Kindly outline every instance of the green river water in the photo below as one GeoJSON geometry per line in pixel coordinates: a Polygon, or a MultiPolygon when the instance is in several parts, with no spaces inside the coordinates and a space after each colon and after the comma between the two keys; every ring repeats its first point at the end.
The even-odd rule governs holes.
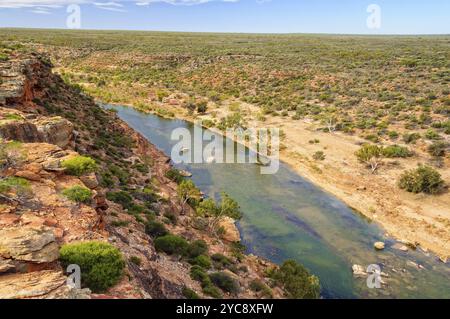
{"type": "MultiPolygon", "coordinates": [[[[277,174],[271,175],[261,175],[259,165],[249,164],[211,164],[178,165],[177,168],[186,169],[193,173],[192,179],[201,190],[210,197],[217,197],[223,190],[238,202],[242,209],[244,217],[238,224],[243,242],[249,252],[280,264],[284,259],[294,259],[306,266],[309,270],[320,278],[323,298],[450,298],[450,265],[441,263],[434,255],[419,250],[403,252],[390,247],[396,243],[394,239],[385,237],[384,232],[377,224],[371,222],[336,198],[300,176],[282,163],[277,174]],[[371,264],[378,264],[389,277],[382,279],[388,284],[379,289],[368,289],[365,278],[353,278],[351,267],[354,263],[366,267],[371,264]],[[377,241],[385,241],[386,249],[380,252],[374,250],[373,245],[377,241]],[[419,269],[415,264],[423,265],[423,269],[419,269]]],[[[154,115],[141,113],[133,109],[119,106],[105,106],[117,110],[119,117],[144,136],[152,143],[170,156],[172,146],[179,141],[169,139],[173,130],[181,127],[193,130],[193,124],[180,120],[165,119],[154,115]]]]}

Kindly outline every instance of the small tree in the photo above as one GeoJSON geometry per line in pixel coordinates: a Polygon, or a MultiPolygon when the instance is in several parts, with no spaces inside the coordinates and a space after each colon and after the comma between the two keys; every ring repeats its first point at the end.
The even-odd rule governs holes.
{"type": "Polygon", "coordinates": [[[222,199],[220,203],[216,204],[214,200],[210,199],[203,201],[199,204],[197,209],[197,213],[203,216],[211,218],[208,224],[209,228],[214,231],[217,231],[219,222],[221,218],[226,217],[230,217],[234,219],[240,219],[242,216],[238,203],[230,197],[225,193],[221,193],[222,199]]]}
{"type": "Polygon", "coordinates": [[[191,180],[183,180],[178,187],[178,190],[177,190],[179,198],[180,198],[182,207],[181,208],[181,213],[185,212],[184,211],[184,205],[190,201],[194,201],[193,205],[197,203],[196,202],[200,200],[201,196],[200,190],[199,190],[191,180]]]}
{"type": "Polygon", "coordinates": [[[355,154],[360,162],[361,162],[365,164],[369,167],[370,167],[373,174],[376,171],[378,167],[381,162],[382,156],[382,148],[376,145],[370,144],[364,144],[355,154]]]}

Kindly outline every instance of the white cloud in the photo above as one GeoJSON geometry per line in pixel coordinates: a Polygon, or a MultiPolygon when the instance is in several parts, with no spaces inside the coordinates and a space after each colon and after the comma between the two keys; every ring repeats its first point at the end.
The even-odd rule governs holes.
{"type": "MultiPolygon", "coordinates": [[[[65,5],[74,4],[93,4],[98,6],[99,2],[95,0],[0,0],[0,8],[23,8],[42,7],[53,8],[60,7],[65,5]]],[[[240,0],[115,0],[117,1],[103,2],[109,4],[115,3],[116,4],[121,4],[118,2],[133,2],[139,6],[147,6],[153,3],[165,3],[173,5],[197,5],[215,1],[226,2],[237,2],[240,0]]],[[[99,5],[105,7],[119,7],[114,5],[99,5]]]]}

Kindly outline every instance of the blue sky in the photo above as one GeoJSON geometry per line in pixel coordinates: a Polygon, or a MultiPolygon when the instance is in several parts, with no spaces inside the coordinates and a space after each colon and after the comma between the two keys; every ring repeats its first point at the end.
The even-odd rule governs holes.
{"type": "Polygon", "coordinates": [[[450,0],[266,0],[0,0],[0,27],[67,28],[66,21],[68,17],[67,6],[72,3],[80,5],[81,29],[111,29],[216,32],[286,33],[334,33],[357,34],[450,34],[450,0]],[[371,14],[366,11],[370,4],[376,4],[380,10],[380,28],[369,28],[366,21],[371,14]]]}

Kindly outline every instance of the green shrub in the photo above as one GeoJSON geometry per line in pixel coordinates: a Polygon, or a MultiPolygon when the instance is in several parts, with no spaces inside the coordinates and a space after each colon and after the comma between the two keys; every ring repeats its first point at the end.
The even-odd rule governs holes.
{"type": "Polygon", "coordinates": [[[447,148],[448,148],[448,143],[444,141],[436,141],[429,145],[427,149],[427,150],[429,154],[435,157],[441,157],[445,156],[447,148]]]}
{"type": "Polygon", "coordinates": [[[268,298],[272,298],[273,297],[271,289],[261,281],[256,279],[252,281],[251,281],[249,285],[249,288],[253,291],[258,293],[262,293],[263,296],[268,298]]]}
{"type": "Polygon", "coordinates": [[[212,265],[210,257],[206,255],[199,255],[190,261],[191,264],[199,266],[205,269],[210,269],[212,265]]]}
{"type": "Polygon", "coordinates": [[[145,232],[149,235],[154,238],[156,238],[164,236],[168,234],[168,232],[165,226],[161,223],[157,221],[150,221],[146,224],[145,228],[145,232]]]}
{"type": "Polygon", "coordinates": [[[130,262],[138,266],[139,266],[142,264],[142,260],[139,257],[135,256],[131,256],[129,259],[130,262]]]}
{"type": "Polygon", "coordinates": [[[185,287],[183,287],[182,294],[183,292],[183,296],[187,299],[191,299],[192,300],[196,299],[200,299],[200,298],[197,293],[193,290],[189,288],[185,287]]]}
{"type": "Polygon", "coordinates": [[[61,165],[64,169],[65,168],[67,173],[73,175],[80,176],[87,173],[93,172],[96,170],[97,166],[96,162],[92,159],[90,157],[80,156],[75,156],[66,160],[62,161],[61,165]]]}
{"type": "Polygon", "coordinates": [[[198,281],[204,285],[210,284],[210,280],[208,276],[208,275],[204,269],[198,265],[195,265],[191,267],[190,272],[190,277],[194,280],[198,281]]]}
{"type": "Polygon", "coordinates": [[[109,200],[119,204],[124,208],[127,209],[132,207],[133,200],[132,196],[128,193],[124,191],[121,191],[117,192],[107,192],[106,197],[109,200]]]}
{"type": "Polygon", "coordinates": [[[85,187],[78,185],[73,186],[62,191],[62,194],[68,198],[69,200],[80,203],[86,203],[90,202],[92,195],[93,195],[91,190],[85,187]]]}
{"type": "Polygon", "coordinates": [[[407,133],[403,135],[403,141],[407,144],[415,144],[417,140],[419,140],[421,137],[419,133],[407,133]]]}
{"type": "Polygon", "coordinates": [[[119,250],[113,246],[107,243],[91,241],[93,242],[84,242],[64,245],[60,250],[60,260],[65,268],[71,264],[75,264],[81,267],[81,273],[82,285],[89,288],[94,292],[102,292],[116,284],[122,276],[125,263],[119,250]]]}
{"type": "Polygon", "coordinates": [[[282,266],[273,273],[273,278],[277,283],[282,285],[287,292],[290,298],[301,299],[316,299],[320,297],[320,287],[318,278],[315,276],[310,274],[307,269],[293,260],[287,260],[282,265],[282,266]]]}
{"type": "Polygon", "coordinates": [[[312,157],[313,157],[313,159],[317,161],[321,161],[325,160],[325,155],[323,151],[318,151],[314,153],[312,157]]]}
{"type": "Polygon", "coordinates": [[[186,250],[186,255],[190,258],[194,258],[207,253],[208,249],[208,247],[205,241],[201,240],[197,240],[191,243],[190,243],[186,250]]]}
{"type": "Polygon", "coordinates": [[[438,134],[438,133],[431,129],[428,129],[426,133],[425,134],[425,138],[429,139],[430,140],[438,140],[443,138],[438,134]]]}
{"type": "Polygon", "coordinates": [[[404,172],[400,178],[399,183],[399,187],[409,192],[416,193],[421,193],[434,194],[439,193],[442,189],[444,185],[444,181],[442,179],[440,174],[434,169],[428,166],[423,165],[419,165],[419,167],[415,169],[404,172]]]}
{"type": "Polygon", "coordinates": [[[233,263],[230,258],[227,257],[222,254],[218,253],[211,255],[211,258],[213,261],[216,268],[223,269],[221,268],[226,268],[233,264],[233,263]]]}
{"type": "Polygon", "coordinates": [[[211,284],[209,285],[204,286],[202,290],[204,294],[205,294],[212,297],[217,299],[221,299],[222,297],[222,295],[219,289],[211,284]]]}
{"type": "Polygon", "coordinates": [[[0,181],[0,193],[4,194],[14,190],[16,192],[20,195],[25,194],[31,191],[31,185],[29,181],[23,178],[19,177],[8,177],[1,180],[0,181]]]}
{"type": "Polygon", "coordinates": [[[414,154],[407,148],[402,146],[396,145],[392,145],[383,148],[382,151],[383,156],[387,157],[388,158],[405,158],[410,157],[414,154]]]}
{"type": "Polygon", "coordinates": [[[179,255],[184,255],[189,244],[188,243],[184,238],[174,235],[169,235],[171,234],[156,238],[154,244],[157,251],[162,251],[170,255],[174,254],[179,255]]]}
{"type": "Polygon", "coordinates": [[[218,287],[224,291],[229,293],[236,294],[239,290],[239,286],[237,282],[227,274],[223,272],[217,272],[209,275],[210,278],[213,283],[218,287]]]}
{"type": "Polygon", "coordinates": [[[184,180],[184,178],[181,174],[177,169],[171,168],[173,169],[168,170],[165,174],[166,177],[171,180],[179,184],[184,180]]]}

